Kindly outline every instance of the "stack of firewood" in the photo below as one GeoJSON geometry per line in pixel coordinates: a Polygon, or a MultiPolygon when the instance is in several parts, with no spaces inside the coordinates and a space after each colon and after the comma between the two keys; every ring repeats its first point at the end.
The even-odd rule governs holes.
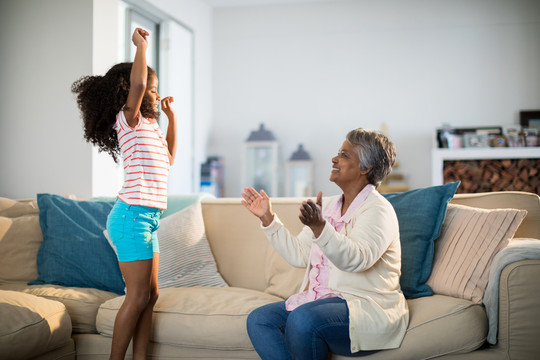
{"type": "Polygon", "coordinates": [[[445,183],[461,180],[461,184],[458,189],[457,193],[472,193],[498,191],[521,191],[532,192],[540,195],[540,159],[511,159],[497,160],[492,159],[488,160],[460,160],[444,161],[443,170],[443,178],[445,183]]]}

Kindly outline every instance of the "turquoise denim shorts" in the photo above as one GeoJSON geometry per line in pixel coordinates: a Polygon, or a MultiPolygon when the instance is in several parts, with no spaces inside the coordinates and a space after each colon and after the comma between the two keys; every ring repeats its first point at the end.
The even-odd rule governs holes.
{"type": "Polygon", "coordinates": [[[109,215],[107,221],[107,231],[110,239],[116,249],[119,261],[125,262],[141,260],[145,260],[153,258],[153,253],[159,253],[159,245],[157,235],[157,230],[159,227],[162,210],[150,207],[133,205],[129,205],[118,199],[117,199],[114,206],[109,215]]]}

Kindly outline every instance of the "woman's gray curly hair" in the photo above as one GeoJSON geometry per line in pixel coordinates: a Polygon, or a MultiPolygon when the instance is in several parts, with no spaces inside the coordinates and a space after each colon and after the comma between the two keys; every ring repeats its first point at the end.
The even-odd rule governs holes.
{"type": "Polygon", "coordinates": [[[346,140],[353,145],[359,156],[359,165],[362,170],[368,170],[368,182],[378,187],[383,180],[391,171],[396,159],[396,150],[394,145],[384,134],[359,128],[350,131],[346,136],[346,140]]]}

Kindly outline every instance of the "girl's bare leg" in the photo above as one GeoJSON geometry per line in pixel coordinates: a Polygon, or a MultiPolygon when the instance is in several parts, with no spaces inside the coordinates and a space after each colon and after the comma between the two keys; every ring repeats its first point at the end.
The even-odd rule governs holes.
{"type": "Polygon", "coordinates": [[[135,332],[133,339],[133,360],[146,360],[148,345],[149,344],[152,327],[152,321],[153,309],[159,295],[158,283],[159,253],[154,253],[150,289],[150,296],[148,304],[141,314],[135,332]]]}
{"type": "Polygon", "coordinates": [[[114,325],[112,342],[110,360],[123,360],[129,344],[135,333],[139,319],[149,303],[151,291],[151,283],[153,264],[153,259],[128,262],[118,262],[126,284],[126,295],[124,301],[117,314],[114,325]]]}

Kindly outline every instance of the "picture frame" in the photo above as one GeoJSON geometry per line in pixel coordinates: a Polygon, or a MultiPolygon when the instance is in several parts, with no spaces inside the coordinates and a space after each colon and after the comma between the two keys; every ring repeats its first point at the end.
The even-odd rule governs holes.
{"type": "Polygon", "coordinates": [[[521,111],[520,114],[520,124],[523,129],[537,129],[538,132],[540,132],[540,110],[528,110],[526,111],[521,111]]]}
{"type": "Polygon", "coordinates": [[[471,132],[467,132],[463,135],[464,141],[464,147],[467,148],[484,148],[489,147],[488,140],[488,136],[489,135],[480,133],[481,134],[471,132]]]}
{"type": "Polygon", "coordinates": [[[439,148],[452,148],[475,147],[483,146],[485,143],[484,137],[489,139],[490,136],[499,136],[503,135],[503,128],[500,126],[489,126],[485,127],[457,128],[448,129],[448,133],[446,136],[450,135],[452,144],[449,143],[449,139],[444,139],[445,134],[443,129],[437,129],[436,137],[439,148]],[[468,147],[465,138],[466,133],[469,141],[469,145],[468,147]]]}

